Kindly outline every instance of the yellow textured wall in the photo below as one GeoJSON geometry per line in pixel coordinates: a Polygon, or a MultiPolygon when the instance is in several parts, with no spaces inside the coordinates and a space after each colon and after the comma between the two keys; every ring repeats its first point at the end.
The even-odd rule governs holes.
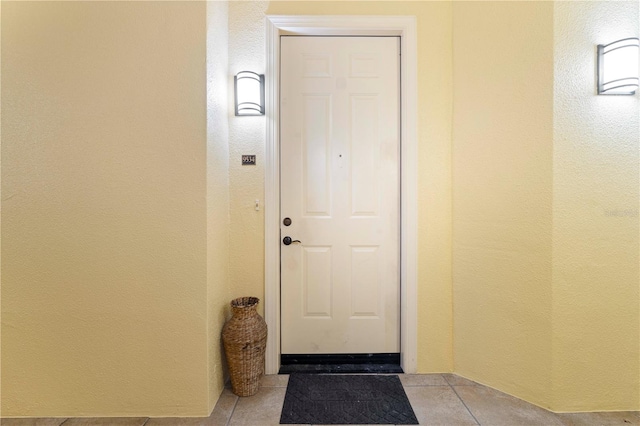
{"type": "Polygon", "coordinates": [[[639,192],[639,98],[595,96],[595,45],[639,34],[638,2],[454,2],[453,260],[454,284],[454,368],[457,373],[556,411],[639,410],[640,403],[639,192]]]}
{"type": "Polygon", "coordinates": [[[552,245],[553,67],[553,2],[455,2],[453,16],[454,110],[453,133],[453,233],[454,341],[455,372],[546,407],[550,404],[552,309],[552,245]]]}
{"type": "Polygon", "coordinates": [[[271,2],[266,13],[275,15],[298,14],[378,15],[415,15],[417,19],[418,49],[418,108],[419,112],[418,185],[419,196],[418,203],[419,228],[418,245],[418,372],[451,372],[453,367],[452,348],[451,228],[451,125],[452,94],[451,31],[452,7],[450,2],[405,2],[401,1],[377,2],[318,2],[295,1],[291,2],[271,2]]]}
{"type": "Polygon", "coordinates": [[[640,322],[639,227],[640,119],[639,96],[596,96],[594,82],[595,46],[640,34],[639,2],[635,1],[624,2],[596,1],[592,2],[556,2],[554,26],[555,72],[554,106],[553,265],[553,409],[561,411],[605,410],[640,410],[640,322]]]}
{"type": "Polygon", "coordinates": [[[206,415],[209,409],[207,330],[207,168],[206,66],[206,10],[203,2],[2,2],[2,416],[73,416],[206,415]]]}
{"type": "Polygon", "coordinates": [[[208,1],[207,9],[207,134],[207,240],[208,328],[209,410],[213,409],[223,389],[226,365],[224,359],[221,338],[221,331],[225,321],[230,317],[229,303],[232,298],[229,277],[229,239],[230,235],[229,200],[229,131],[228,127],[229,115],[228,84],[230,80],[228,66],[228,3],[221,1],[208,1]]]}
{"type": "MultiPolygon", "coordinates": [[[[248,117],[236,117],[231,110],[229,117],[229,143],[230,221],[230,273],[232,297],[253,296],[260,298],[261,302],[258,307],[260,314],[264,312],[264,165],[265,139],[265,117],[260,116],[248,117]],[[256,166],[241,166],[241,155],[256,154],[256,166]],[[255,200],[259,200],[259,211],[255,209],[255,200]]],[[[233,75],[244,70],[265,73],[265,11],[269,2],[261,1],[231,1],[229,5],[229,103],[233,106],[233,75]]]]}
{"type": "MultiPolygon", "coordinates": [[[[0,254],[0,417],[2,412],[2,406],[1,402],[3,397],[1,384],[2,382],[2,352],[1,348],[2,336],[2,328],[1,324],[2,312],[2,290],[1,292],[2,284],[2,257],[0,254]]],[[[2,157],[1,153],[2,137],[2,127],[0,123],[0,230],[2,229],[2,215],[1,213],[3,196],[2,187],[2,157]]],[[[0,122],[1,124],[2,110],[1,94],[2,66],[2,56],[0,53],[0,122]]],[[[0,52],[1,54],[2,38],[1,24],[2,20],[2,3],[0,0],[0,52]]],[[[0,232],[0,252],[1,254],[2,240],[2,233],[0,232]]]]}

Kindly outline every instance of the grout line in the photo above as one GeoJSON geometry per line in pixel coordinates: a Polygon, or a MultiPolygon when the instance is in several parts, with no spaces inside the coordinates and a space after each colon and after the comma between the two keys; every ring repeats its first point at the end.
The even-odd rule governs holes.
{"type": "Polygon", "coordinates": [[[236,400],[230,414],[225,426],[229,426],[231,420],[235,412],[235,410],[237,406],[238,400],[239,402],[240,397],[236,396],[236,400]]]}
{"type": "Polygon", "coordinates": [[[446,380],[450,387],[462,403],[474,420],[478,425],[481,425],[477,418],[476,418],[467,405],[464,401],[460,396],[456,390],[453,385],[451,385],[445,377],[445,382],[446,380]]]}

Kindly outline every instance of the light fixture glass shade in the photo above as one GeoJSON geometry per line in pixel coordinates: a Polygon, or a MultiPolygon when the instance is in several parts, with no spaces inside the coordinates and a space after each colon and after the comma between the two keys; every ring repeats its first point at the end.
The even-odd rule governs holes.
{"type": "Polygon", "coordinates": [[[639,82],[639,38],[625,38],[606,45],[598,45],[598,95],[633,95],[638,88],[639,82]]]}
{"type": "Polygon", "coordinates": [[[241,116],[264,115],[265,111],[264,106],[264,76],[250,71],[240,71],[234,78],[235,102],[235,116],[241,116]]]}

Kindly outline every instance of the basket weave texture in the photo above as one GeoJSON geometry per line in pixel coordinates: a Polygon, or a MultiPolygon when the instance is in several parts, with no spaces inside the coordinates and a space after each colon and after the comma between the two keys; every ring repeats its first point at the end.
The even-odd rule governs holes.
{"type": "Polygon", "coordinates": [[[232,316],[223,327],[222,334],[223,342],[230,373],[233,393],[239,396],[252,396],[258,391],[260,378],[264,373],[265,353],[267,334],[267,326],[264,319],[255,311],[260,299],[253,297],[242,297],[235,299],[231,302],[232,316]]]}

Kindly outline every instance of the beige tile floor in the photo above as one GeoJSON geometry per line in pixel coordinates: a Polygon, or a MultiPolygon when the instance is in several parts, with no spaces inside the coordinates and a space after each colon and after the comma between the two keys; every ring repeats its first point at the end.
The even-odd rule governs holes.
{"type": "MultiPolygon", "coordinates": [[[[533,425],[548,426],[611,426],[615,425],[630,426],[640,426],[640,412],[578,413],[556,414],[500,392],[452,374],[431,374],[427,375],[399,375],[406,393],[421,425],[461,426],[466,425],[519,426],[533,425]]],[[[5,426],[207,426],[269,426],[278,424],[285,394],[288,376],[264,376],[259,392],[255,396],[240,398],[234,395],[229,388],[225,389],[211,415],[207,418],[82,418],[0,419],[0,425],[5,426]]]]}

